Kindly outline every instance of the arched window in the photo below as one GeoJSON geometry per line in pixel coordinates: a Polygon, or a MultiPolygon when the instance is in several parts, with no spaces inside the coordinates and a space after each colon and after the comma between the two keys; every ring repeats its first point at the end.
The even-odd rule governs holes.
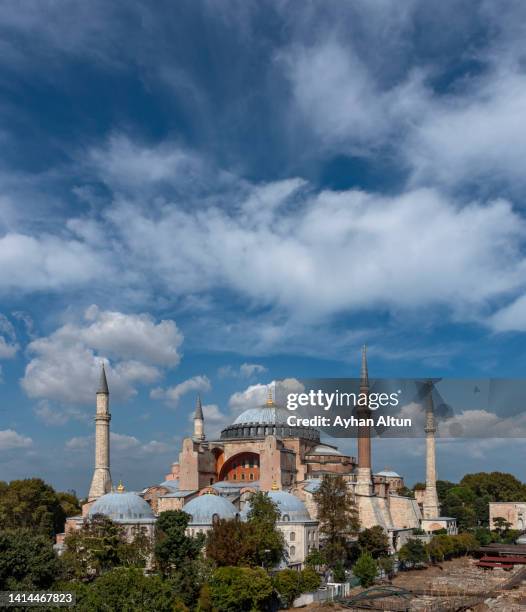
{"type": "Polygon", "coordinates": [[[219,515],[216,513],[214,513],[212,517],[212,522],[214,523],[218,522],[219,518],[219,515]]]}
{"type": "Polygon", "coordinates": [[[249,480],[254,480],[254,475],[255,474],[251,473],[249,475],[249,480]]]}
{"type": "Polygon", "coordinates": [[[285,514],[282,516],[282,520],[286,522],[290,521],[290,519],[289,515],[285,514]]]}
{"type": "Polygon", "coordinates": [[[295,541],[296,536],[295,532],[290,532],[289,539],[290,537],[290,541],[295,541]]]}
{"type": "Polygon", "coordinates": [[[291,546],[289,550],[290,556],[293,557],[294,557],[296,553],[296,549],[295,546],[291,546]]]}

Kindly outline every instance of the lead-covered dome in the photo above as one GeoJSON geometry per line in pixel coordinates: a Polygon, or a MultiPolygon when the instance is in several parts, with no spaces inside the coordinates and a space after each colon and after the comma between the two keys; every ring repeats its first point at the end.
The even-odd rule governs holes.
{"type": "Polygon", "coordinates": [[[155,520],[153,512],[149,504],[138,494],[134,492],[112,492],[99,497],[92,505],[89,510],[88,515],[90,518],[97,514],[101,514],[106,516],[116,522],[131,522],[145,520],[155,520]]]}
{"type": "MultiPolygon", "coordinates": [[[[292,494],[285,491],[275,490],[266,492],[270,499],[276,503],[281,514],[278,522],[310,522],[312,519],[303,501],[292,494]]],[[[243,517],[246,518],[250,509],[250,501],[248,501],[243,511],[243,517]]]]}
{"type": "Polygon", "coordinates": [[[261,406],[249,408],[245,410],[235,419],[233,423],[224,429],[221,433],[221,439],[248,439],[263,438],[269,435],[274,435],[278,437],[297,437],[317,442],[319,441],[320,437],[319,431],[311,427],[295,426],[288,425],[288,419],[293,413],[286,409],[275,404],[272,400],[261,406]]]}
{"type": "Polygon", "coordinates": [[[191,515],[190,525],[209,525],[213,524],[214,520],[220,519],[231,519],[235,518],[238,512],[235,506],[227,499],[218,495],[210,494],[206,493],[195,498],[183,506],[183,511],[191,515]]]}

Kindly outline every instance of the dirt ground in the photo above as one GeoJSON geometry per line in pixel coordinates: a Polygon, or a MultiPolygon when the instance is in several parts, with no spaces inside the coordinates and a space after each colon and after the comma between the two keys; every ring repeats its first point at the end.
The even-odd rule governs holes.
{"type": "MultiPolygon", "coordinates": [[[[521,583],[519,573],[525,571],[519,567],[512,571],[496,570],[484,570],[476,567],[474,559],[468,558],[459,558],[420,570],[414,570],[400,573],[393,579],[392,584],[420,594],[411,601],[411,610],[415,612],[443,611],[455,609],[455,604],[470,601],[474,605],[470,608],[474,612],[488,612],[492,611],[505,612],[526,612],[526,578],[521,583]],[[520,584],[511,590],[505,590],[501,587],[514,576],[517,576],[520,584]],[[481,600],[480,594],[488,594],[481,600]]],[[[312,604],[301,609],[310,612],[337,612],[350,609],[330,604],[312,604]]]]}

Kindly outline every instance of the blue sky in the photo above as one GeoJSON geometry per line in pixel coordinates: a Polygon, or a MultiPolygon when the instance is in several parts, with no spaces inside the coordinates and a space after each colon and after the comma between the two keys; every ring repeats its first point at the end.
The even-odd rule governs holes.
{"type": "MultiPolygon", "coordinates": [[[[526,364],[526,221],[524,216],[526,133],[526,8],[522,2],[495,3],[354,1],[295,2],[69,2],[2,0],[0,4],[0,360],[2,371],[0,419],[0,466],[4,480],[38,474],[57,486],[85,492],[90,477],[92,417],[98,366],[105,359],[112,396],[113,472],[135,489],[159,481],[176,458],[181,437],[188,432],[196,392],[202,392],[209,433],[217,432],[243,408],[263,398],[266,383],[285,377],[357,376],[360,345],[368,343],[371,376],[522,377],[526,364]]],[[[441,477],[455,479],[467,471],[498,468],[520,474],[526,458],[523,444],[487,440],[449,448],[437,457],[441,477]]],[[[423,478],[422,448],[385,442],[375,444],[375,467],[391,466],[413,481],[423,478]]]]}

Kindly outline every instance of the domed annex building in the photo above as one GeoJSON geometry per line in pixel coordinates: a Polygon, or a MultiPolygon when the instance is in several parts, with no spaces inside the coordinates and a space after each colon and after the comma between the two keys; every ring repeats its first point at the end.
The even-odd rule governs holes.
{"type": "MultiPolygon", "coordinates": [[[[189,533],[207,532],[218,518],[243,520],[247,514],[252,493],[265,490],[277,504],[281,514],[278,526],[283,533],[287,546],[287,564],[293,567],[301,567],[309,551],[319,546],[319,533],[314,495],[324,474],[338,474],[344,477],[358,509],[361,529],[381,525],[388,534],[393,551],[397,549],[411,536],[413,529],[420,528],[429,531],[445,527],[449,533],[456,533],[455,519],[440,516],[436,491],[434,417],[432,409],[427,413],[426,438],[426,488],[420,501],[399,494],[404,485],[403,477],[391,470],[372,472],[370,431],[364,427],[357,439],[357,458],[343,453],[335,446],[320,440],[320,431],[311,427],[291,427],[286,423],[290,412],[275,403],[270,393],[265,405],[247,409],[221,432],[219,439],[208,440],[205,433],[205,424],[201,402],[198,397],[194,418],[193,435],[184,439],[178,459],[160,484],[147,487],[140,494],[112,491],[109,458],[109,391],[103,368],[97,398],[95,466],[88,502],[83,510],[83,517],[68,518],[67,528],[74,528],[98,511],[119,521],[125,520],[149,526],[162,511],[184,509],[190,516],[189,533]],[[119,496],[137,496],[144,504],[142,513],[133,509],[120,511],[126,503],[118,503],[119,496]]],[[[362,355],[360,392],[368,393],[369,383],[365,346],[362,355]]],[[[363,407],[364,415],[369,415],[368,407],[363,407]]]]}

